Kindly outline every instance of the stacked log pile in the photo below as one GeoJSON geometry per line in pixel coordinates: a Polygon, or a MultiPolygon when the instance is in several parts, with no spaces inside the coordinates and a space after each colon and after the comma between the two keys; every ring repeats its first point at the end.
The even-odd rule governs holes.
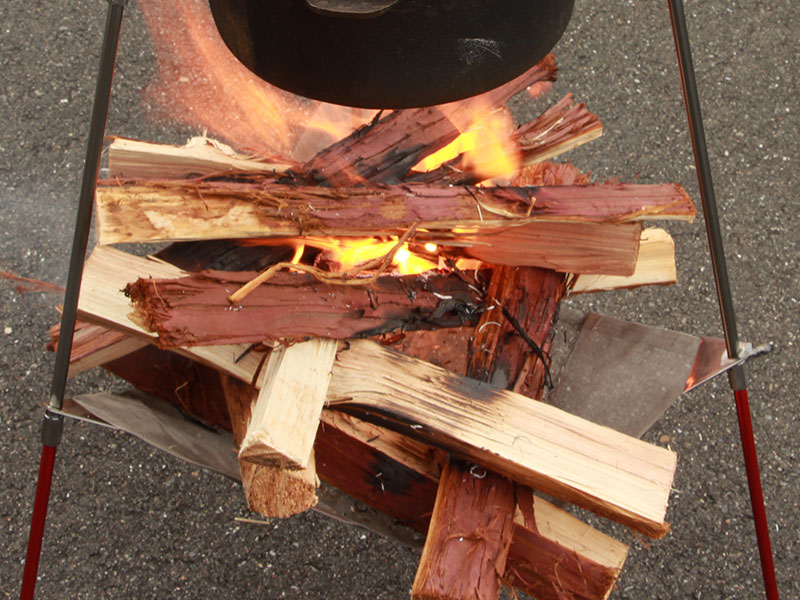
{"type": "Polygon", "coordinates": [[[656,539],[667,533],[665,515],[676,455],[537,401],[550,383],[548,352],[560,299],[570,293],[675,282],[673,240],[662,230],[643,227],[643,220],[693,220],[696,209],[679,185],[592,184],[572,166],[542,162],[601,134],[599,120],[568,96],[512,134],[524,165],[510,186],[488,185],[463,154],[428,172],[414,170],[415,164],[455,139],[475,112],[500,110],[514,93],[556,74],[551,56],[520,78],[476,100],[384,114],[304,163],[234,156],[205,141],[182,149],[116,139],[109,150],[111,177],[97,191],[98,245],[85,267],[71,373],[101,365],[146,393],[174,404],[210,426],[232,430],[249,508],[269,517],[284,517],[314,507],[320,479],[427,537],[411,597],[421,599],[496,598],[504,583],[541,599],[609,597],[628,548],[539,496],[543,493],[594,512],[656,539]],[[390,240],[384,254],[354,268],[334,268],[319,238],[347,239],[366,236],[390,240]],[[420,274],[399,276],[391,270],[394,257],[407,247],[440,268],[420,274]],[[112,247],[110,243],[169,242],[155,257],[141,258],[112,247]]]}

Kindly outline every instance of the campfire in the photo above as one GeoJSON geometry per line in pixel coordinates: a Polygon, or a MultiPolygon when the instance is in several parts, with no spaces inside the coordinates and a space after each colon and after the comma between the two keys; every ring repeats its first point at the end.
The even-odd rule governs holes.
{"type": "Polygon", "coordinates": [[[232,432],[249,508],[268,517],[286,517],[326,502],[320,480],[404,526],[427,536],[412,594],[414,598],[496,598],[502,583],[542,598],[605,598],[612,590],[628,548],[540,496],[580,506],[656,539],[668,533],[664,519],[676,455],[540,402],[554,384],[550,353],[560,300],[571,294],[675,282],[674,245],[666,231],[643,225],[650,220],[693,220],[696,210],[681,186],[596,182],[570,164],[548,161],[602,134],[601,121],[567,94],[531,122],[515,126],[506,102],[517,93],[545,96],[557,72],[552,55],[506,85],[474,98],[440,106],[376,112],[306,102],[270,89],[233,60],[220,40],[208,33],[210,15],[192,2],[166,8],[164,3],[143,3],[154,30],[164,11],[180,11],[191,35],[173,45],[174,28],[163,28],[155,43],[177,48],[180,56],[159,53],[161,73],[201,56],[205,80],[193,86],[191,73],[150,94],[166,94],[175,115],[203,125],[241,150],[203,136],[180,148],[117,137],[109,147],[109,178],[97,188],[97,247],[86,265],[72,360],[72,373],[99,365],[208,426],[232,432]],[[168,244],[146,259],[110,246],[141,242],[168,244]]]}

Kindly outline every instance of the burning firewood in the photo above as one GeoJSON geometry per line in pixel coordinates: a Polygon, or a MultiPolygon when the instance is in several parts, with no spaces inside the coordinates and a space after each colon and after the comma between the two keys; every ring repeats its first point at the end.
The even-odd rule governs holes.
{"type": "Polygon", "coordinates": [[[420,184],[339,188],[304,186],[266,179],[249,183],[218,181],[142,181],[127,183],[108,182],[98,189],[98,211],[99,241],[104,244],[114,243],[286,236],[361,236],[398,234],[416,223],[421,229],[436,232],[456,230],[488,231],[536,222],[616,223],[658,219],[692,221],[697,212],[681,186],[676,184],[658,185],[613,184],[580,186],[476,187],[467,186],[443,187],[420,184]]]}
{"type": "MultiPolygon", "coordinates": [[[[533,121],[517,128],[510,138],[519,145],[521,166],[529,166],[550,159],[601,136],[603,127],[599,119],[586,108],[585,104],[574,104],[570,93],[554,105],[533,121]]],[[[429,183],[460,185],[476,184],[484,178],[479,172],[496,172],[497,166],[485,160],[479,165],[474,164],[464,152],[436,168],[425,172],[413,172],[405,180],[429,183]]]]}
{"type": "Polygon", "coordinates": [[[115,141],[109,161],[112,179],[97,190],[99,245],[85,267],[79,316],[94,323],[76,338],[75,370],[103,362],[107,368],[212,425],[233,429],[248,506],[264,515],[288,516],[316,505],[318,477],[429,537],[413,592],[414,598],[466,597],[480,587],[483,597],[496,599],[501,580],[547,600],[568,596],[594,600],[608,596],[628,549],[533,495],[533,488],[609,517],[655,538],[666,534],[665,514],[676,455],[530,399],[539,396],[549,376],[548,350],[560,298],[567,293],[674,280],[674,247],[667,233],[642,228],[647,219],[692,220],[697,212],[680,185],[592,184],[572,166],[542,165],[540,161],[601,135],[600,121],[568,95],[528,125],[506,130],[509,96],[533,83],[553,80],[556,68],[551,56],[516,80],[478,98],[437,107],[384,113],[303,163],[243,156],[204,140],[193,148],[157,148],[130,141],[115,141]],[[436,340],[462,340],[444,353],[461,355],[457,374],[362,338],[381,334],[384,343],[418,329],[434,329],[436,340]],[[439,151],[471,127],[474,131],[497,118],[512,160],[475,159],[462,152],[443,164],[439,151]],[[178,265],[139,258],[103,246],[111,242],[182,241],[161,257],[178,265]],[[346,260],[339,251],[343,241],[362,236],[389,246],[368,260],[346,260]],[[403,276],[391,271],[400,252],[416,252],[425,272],[403,276]],[[469,566],[470,577],[462,577],[451,565],[469,566]],[[211,264],[216,254],[225,255],[225,267],[211,264]],[[458,327],[447,339],[440,331],[458,327]]]}
{"type": "Polygon", "coordinates": [[[538,82],[554,80],[556,71],[554,56],[548,55],[538,64],[512,81],[479,97],[437,107],[395,111],[386,116],[375,120],[317,155],[304,166],[303,172],[314,181],[339,186],[368,181],[390,183],[400,182],[419,161],[453,141],[479,113],[493,111],[518,92],[538,82]]]}

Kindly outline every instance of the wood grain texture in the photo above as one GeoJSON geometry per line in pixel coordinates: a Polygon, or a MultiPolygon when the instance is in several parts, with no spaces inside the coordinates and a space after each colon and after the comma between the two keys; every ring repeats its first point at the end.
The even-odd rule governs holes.
{"type": "Polygon", "coordinates": [[[354,133],[319,153],[304,166],[303,173],[312,180],[332,185],[343,185],[367,181],[378,182],[398,182],[404,179],[409,170],[425,157],[450,143],[482,113],[494,110],[518,92],[540,81],[554,81],[556,73],[555,58],[549,54],[529,70],[507,83],[477,97],[434,107],[394,111],[385,116],[379,114],[373,122],[358,129],[354,133]]]}
{"type": "Polygon", "coordinates": [[[115,179],[142,178],[168,178],[175,179],[200,177],[214,174],[240,172],[255,172],[276,175],[296,166],[293,162],[285,159],[272,160],[256,159],[235,153],[233,149],[217,141],[204,137],[193,137],[183,146],[147,142],[119,137],[114,137],[108,149],[108,158],[110,177],[115,179]]]}
{"type": "MultiPolygon", "coordinates": [[[[270,465],[257,464],[240,458],[239,462],[245,496],[249,509],[267,517],[286,518],[313,508],[318,502],[316,491],[319,485],[313,451],[303,469],[290,470],[270,465]]],[[[257,394],[256,388],[222,374],[220,381],[222,390],[231,420],[234,434],[234,442],[238,447],[246,434],[252,415],[252,407],[257,394]]]]}
{"type": "MultiPolygon", "coordinates": [[[[108,362],[127,355],[147,345],[147,341],[129,336],[122,332],[109,329],[105,327],[79,320],[75,325],[69,363],[68,376],[72,377],[80,373],[108,362]]],[[[51,341],[48,345],[48,350],[57,351],[60,330],[60,323],[50,328],[51,341]]]]}
{"type": "Polygon", "coordinates": [[[638,530],[652,537],[662,537],[669,530],[664,518],[676,462],[676,454],[573,416],[515,393],[497,389],[453,374],[364,340],[355,340],[337,355],[329,392],[329,406],[373,420],[427,442],[442,446],[462,457],[504,474],[518,482],[579,505],[638,530]]]}
{"type": "Polygon", "coordinates": [[[619,289],[629,289],[649,285],[674,285],[677,281],[677,271],[675,259],[675,243],[669,233],[662,229],[647,227],[641,233],[641,239],[634,273],[629,276],[622,276],[604,275],[584,273],[578,275],[570,289],[570,294],[586,293],[619,289]]]}
{"type": "Polygon", "coordinates": [[[270,354],[260,376],[260,389],[251,410],[251,416],[244,439],[240,443],[239,458],[244,461],[284,469],[299,470],[307,467],[311,458],[315,438],[331,375],[331,370],[338,346],[337,340],[317,338],[286,347],[275,348],[270,354]]]}
{"type": "MultiPolygon", "coordinates": [[[[434,504],[441,467],[441,451],[395,432],[336,411],[324,410],[315,445],[316,467],[322,479],[397,521],[422,532],[426,531],[434,504]]],[[[516,511],[513,543],[504,578],[519,589],[546,589],[555,571],[561,580],[580,577],[588,580],[586,586],[598,586],[590,580],[595,571],[585,565],[585,561],[605,566],[599,573],[618,573],[626,556],[626,546],[590,527],[569,514],[537,497],[533,499],[536,527],[527,528],[521,509],[516,511]]],[[[147,388],[163,400],[176,404],[176,389],[183,399],[178,403],[190,415],[212,426],[232,429],[237,446],[245,435],[253,394],[253,387],[224,375],[220,378],[215,370],[179,355],[148,346],[145,354],[135,353],[116,361],[116,367],[111,370],[139,388],[147,388]],[[166,372],[163,365],[171,365],[166,372]]],[[[258,470],[270,468],[247,464],[249,486],[258,485],[258,470]]],[[[295,492],[308,491],[308,487],[300,483],[295,492]]],[[[260,480],[269,482],[270,472],[260,480]]]]}
{"type": "MultiPolygon", "coordinates": [[[[140,277],[176,278],[186,275],[183,271],[165,263],[141,258],[109,247],[96,247],[85,265],[78,307],[79,317],[87,321],[104,325],[154,343],[156,336],[128,318],[133,309],[123,291],[126,285],[140,277]]],[[[179,352],[202,363],[212,366],[245,381],[250,381],[261,361],[262,353],[250,351],[248,345],[243,344],[223,345],[175,349],[179,352]]]]}
{"type": "Polygon", "coordinates": [[[412,600],[496,600],[499,596],[501,578],[505,572],[506,560],[513,531],[513,516],[515,504],[514,484],[503,477],[494,477],[489,484],[484,484],[483,476],[475,477],[468,464],[449,460],[442,471],[426,542],[412,589],[412,600]]]}
{"type": "Polygon", "coordinates": [[[541,221],[592,223],[619,223],[647,219],[694,220],[696,210],[682,187],[676,184],[615,184],[509,187],[438,186],[423,184],[381,185],[336,188],[301,185],[266,179],[251,182],[203,180],[163,180],[106,183],[97,189],[98,241],[102,244],[167,241],[288,236],[376,236],[402,233],[413,225],[429,231],[450,231],[454,229],[488,230],[541,221]]]}
{"type": "Polygon", "coordinates": [[[299,273],[279,273],[253,290],[239,303],[232,305],[229,301],[230,292],[256,277],[256,272],[205,272],[174,279],[139,279],[125,287],[125,292],[134,302],[136,319],[158,335],[158,342],[162,347],[195,346],[285,340],[301,340],[311,336],[341,339],[370,336],[385,332],[458,326],[475,322],[481,306],[474,288],[455,275],[383,276],[366,285],[338,285],[321,282],[311,275],[299,273]]]}

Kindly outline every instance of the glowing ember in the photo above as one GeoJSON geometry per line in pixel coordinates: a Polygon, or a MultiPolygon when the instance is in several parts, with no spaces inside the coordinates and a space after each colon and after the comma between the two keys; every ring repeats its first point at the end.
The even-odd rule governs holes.
{"type": "MultiPolygon", "coordinates": [[[[354,270],[367,263],[388,255],[398,243],[398,238],[393,235],[387,242],[376,238],[324,238],[318,237],[245,239],[237,241],[240,245],[287,246],[294,248],[294,255],[290,262],[298,265],[307,246],[322,250],[322,259],[337,272],[354,270]]],[[[407,275],[421,273],[439,268],[439,264],[413,253],[406,242],[397,251],[393,257],[391,272],[407,275]]],[[[434,244],[429,243],[425,245],[426,251],[434,252],[439,248],[434,244]]]]}
{"type": "MultiPolygon", "coordinates": [[[[397,244],[397,238],[393,237],[388,241],[381,241],[374,238],[344,238],[340,239],[326,238],[306,238],[305,242],[311,246],[323,249],[325,258],[340,265],[343,271],[354,269],[369,261],[380,258],[390,253],[397,244]]],[[[392,263],[395,272],[402,274],[416,274],[438,268],[438,264],[412,253],[407,243],[402,245],[395,254],[392,263]]]]}

